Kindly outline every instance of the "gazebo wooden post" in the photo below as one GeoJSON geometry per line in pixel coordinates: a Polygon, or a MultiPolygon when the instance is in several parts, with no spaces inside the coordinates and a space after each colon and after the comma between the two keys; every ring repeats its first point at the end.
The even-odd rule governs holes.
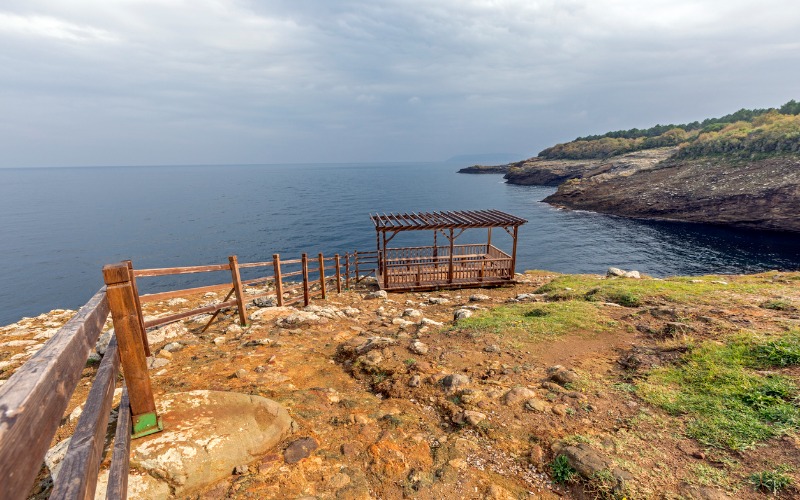
{"type": "Polygon", "coordinates": [[[492,240],[492,227],[488,228],[487,250],[486,254],[487,253],[488,255],[491,246],[492,240]]]}
{"type": "Polygon", "coordinates": [[[454,232],[453,228],[450,228],[449,233],[449,243],[450,241],[449,250],[450,254],[449,259],[448,275],[448,279],[449,283],[452,283],[454,278],[454,232]]]}
{"type": "Polygon", "coordinates": [[[517,250],[517,246],[518,226],[514,226],[513,233],[513,247],[512,251],[511,270],[510,278],[513,279],[515,275],[515,270],[517,250]]]}
{"type": "MultiPolygon", "coordinates": [[[[438,251],[437,236],[438,230],[434,230],[433,253],[434,267],[435,273],[438,273],[438,251]]],[[[436,274],[433,275],[436,276],[436,274]]]]}
{"type": "Polygon", "coordinates": [[[389,282],[388,269],[388,265],[386,261],[386,232],[384,231],[382,232],[383,238],[383,258],[382,256],[383,266],[384,288],[388,288],[389,282]]]}

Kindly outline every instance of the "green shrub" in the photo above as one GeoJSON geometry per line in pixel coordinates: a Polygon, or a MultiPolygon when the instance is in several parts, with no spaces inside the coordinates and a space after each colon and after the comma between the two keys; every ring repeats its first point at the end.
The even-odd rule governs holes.
{"type": "Polygon", "coordinates": [[[778,467],[778,468],[751,474],[747,479],[755,489],[766,492],[770,492],[774,495],[791,485],[792,481],[790,477],[786,473],[788,467],[778,467]]]}
{"type": "Polygon", "coordinates": [[[562,455],[558,455],[550,464],[551,474],[554,482],[562,484],[572,481],[576,477],[577,472],[570,464],[566,456],[562,455]]]}

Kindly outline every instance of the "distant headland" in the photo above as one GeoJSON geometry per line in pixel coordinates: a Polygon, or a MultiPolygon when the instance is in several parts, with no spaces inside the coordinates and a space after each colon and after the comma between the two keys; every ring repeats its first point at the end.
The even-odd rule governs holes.
{"type": "Polygon", "coordinates": [[[646,129],[630,129],[583,137],[545,149],[536,157],[510,164],[491,166],[475,165],[461,169],[460,173],[503,173],[510,184],[558,186],[558,190],[543,201],[559,207],[594,211],[628,217],[699,222],[763,229],[800,232],[800,219],[796,215],[800,210],[800,103],[792,100],[778,108],[743,109],[728,115],[680,125],[659,125],[646,129]]]}

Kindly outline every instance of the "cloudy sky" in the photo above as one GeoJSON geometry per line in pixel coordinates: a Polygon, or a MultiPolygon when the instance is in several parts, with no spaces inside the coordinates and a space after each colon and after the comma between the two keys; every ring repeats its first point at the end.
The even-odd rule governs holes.
{"type": "Polygon", "coordinates": [[[547,146],[591,133],[716,116],[744,107],[771,107],[800,96],[800,3],[796,0],[256,0],[4,0],[0,7],[0,167],[30,166],[409,161],[436,161],[463,154],[512,153],[528,158],[547,146]]]}

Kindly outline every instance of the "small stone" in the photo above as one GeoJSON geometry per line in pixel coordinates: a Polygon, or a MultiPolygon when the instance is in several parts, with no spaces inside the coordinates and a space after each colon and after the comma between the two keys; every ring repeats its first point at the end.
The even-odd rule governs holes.
{"type": "Polygon", "coordinates": [[[248,376],[248,372],[245,368],[240,368],[234,373],[234,377],[240,379],[246,378],[247,374],[248,376]]]}
{"type": "Polygon", "coordinates": [[[447,304],[451,301],[449,299],[440,297],[432,297],[427,300],[431,304],[442,305],[447,304]]]}
{"type": "Polygon", "coordinates": [[[333,489],[340,489],[346,486],[351,483],[351,478],[347,474],[341,473],[337,473],[330,477],[330,478],[327,482],[328,486],[333,489]]]}
{"type": "Polygon", "coordinates": [[[255,339],[247,341],[244,345],[244,347],[245,347],[268,346],[272,344],[273,340],[266,338],[262,339],[255,339]]]}
{"type": "Polygon", "coordinates": [[[550,379],[557,383],[562,385],[571,384],[578,382],[580,378],[576,372],[565,368],[559,365],[555,365],[547,369],[550,379]]]}
{"type": "Polygon", "coordinates": [[[165,345],[162,350],[165,351],[173,353],[182,350],[184,347],[184,345],[178,342],[172,342],[165,345]]]}
{"type": "Polygon", "coordinates": [[[419,387],[421,383],[421,378],[420,376],[415,374],[409,379],[408,386],[414,388],[419,387]]]}
{"type": "Polygon", "coordinates": [[[493,345],[486,346],[483,350],[488,353],[495,353],[500,352],[500,348],[496,345],[492,344],[493,345]]]}
{"type": "Polygon", "coordinates": [[[177,306],[187,304],[189,303],[189,300],[185,298],[172,298],[165,303],[169,306],[177,306]]]}
{"type": "Polygon", "coordinates": [[[563,404],[555,404],[551,409],[551,411],[555,414],[559,416],[566,416],[567,414],[567,406],[563,404]]]}
{"type": "Polygon", "coordinates": [[[470,302],[480,302],[490,300],[490,298],[488,295],[480,294],[474,294],[469,297],[470,302]]]}
{"type": "Polygon", "coordinates": [[[357,451],[356,446],[351,443],[343,443],[340,447],[340,453],[344,456],[352,456],[356,455],[357,451]]]}
{"type": "Polygon", "coordinates": [[[226,342],[226,338],[223,336],[218,336],[220,337],[215,337],[212,342],[216,345],[218,345],[218,346],[223,344],[226,342]]]}
{"type": "Polygon", "coordinates": [[[420,341],[413,341],[409,347],[409,349],[413,354],[423,355],[427,353],[429,349],[427,345],[420,341]]]}
{"type": "Polygon", "coordinates": [[[249,471],[249,467],[247,464],[243,464],[235,467],[233,472],[237,475],[247,474],[249,471]]]}
{"type": "Polygon", "coordinates": [[[79,405],[71,412],[68,418],[69,422],[77,422],[81,415],[83,410],[82,406],[79,405]]]}
{"type": "Polygon", "coordinates": [[[473,311],[466,309],[459,309],[454,312],[454,320],[456,321],[469,318],[473,315],[473,311]]]}
{"type": "Polygon", "coordinates": [[[148,368],[152,370],[156,370],[165,366],[171,362],[169,360],[164,358],[151,356],[147,358],[148,368]]]}
{"type": "Polygon", "coordinates": [[[403,313],[403,317],[416,318],[420,318],[423,316],[422,312],[416,309],[405,309],[403,313]]]}
{"type": "Polygon", "coordinates": [[[260,308],[275,307],[277,306],[277,296],[269,296],[265,297],[255,298],[252,302],[253,305],[260,308]]]}
{"type": "Polygon", "coordinates": [[[304,437],[291,442],[284,451],[284,461],[288,464],[294,464],[305,458],[309,457],[311,453],[318,448],[318,444],[316,440],[310,437],[304,437]]]}
{"type": "Polygon", "coordinates": [[[469,384],[470,380],[468,376],[461,374],[452,374],[445,376],[442,380],[442,385],[446,391],[453,391],[461,387],[469,384]]]}
{"type": "Polygon", "coordinates": [[[427,318],[422,318],[420,322],[420,325],[424,327],[424,326],[428,326],[439,327],[443,326],[443,323],[435,321],[431,319],[427,318]]]}
{"type": "Polygon", "coordinates": [[[171,360],[173,356],[173,354],[169,351],[163,349],[159,351],[157,355],[158,357],[166,359],[171,360]]]}
{"type": "Polygon", "coordinates": [[[352,307],[346,307],[346,308],[341,311],[346,315],[346,316],[350,318],[357,317],[361,312],[360,310],[352,307]]]}
{"type": "Polygon", "coordinates": [[[386,299],[388,298],[388,294],[386,291],[382,290],[378,290],[373,292],[372,292],[365,295],[364,299],[370,300],[379,299],[386,299]]]}

